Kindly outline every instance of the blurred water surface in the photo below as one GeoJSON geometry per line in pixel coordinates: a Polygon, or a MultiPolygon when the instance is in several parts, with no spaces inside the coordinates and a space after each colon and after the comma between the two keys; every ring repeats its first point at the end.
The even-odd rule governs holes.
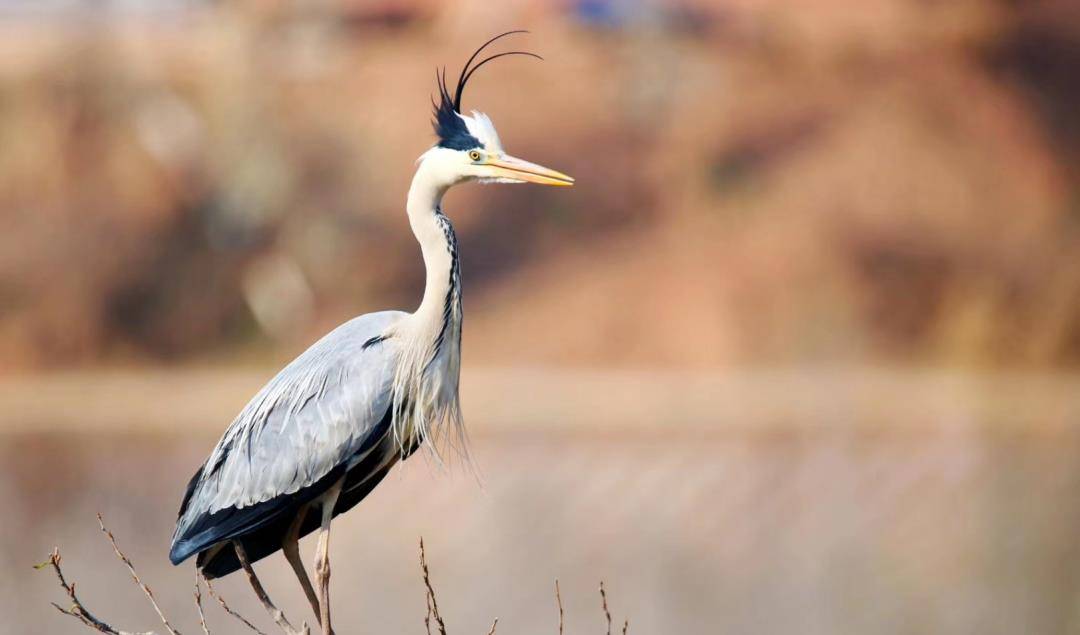
{"type": "MultiPolygon", "coordinates": [[[[555,633],[554,578],[561,580],[569,633],[603,632],[596,583],[605,579],[616,621],[628,616],[636,633],[968,633],[1065,633],[1080,628],[1080,499],[1080,430],[1068,425],[1075,404],[1046,403],[1045,425],[1007,426],[1008,410],[947,409],[914,392],[929,422],[892,421],[860,427],[864,415],[839,407],[831,415],[835,424],[809,427],[782,421],[742,421],[740,425],[685,426],[674,420],[649,427],[496,426],[475,421],[474,448],[483,486],[461,466],[443,469],[422,458],[412,459],[359,507],[334,523],[334,604],[340,632],[422,633],[425,604],[417,562],[417,541],[424,535],[436,590],[452,633],[484,633],[497,615],[501,633],[555,633]]],[[[57,614],[47,601],[63,599],[51,573],[29,569],[59,544],[67,572],[92,610],[128,628],[153,629],[153,615],[98,532],[93,513],[100,511],[183,631],[197,630],[191,599],[191,568],[169,566],[166,556],[175,509],[187,478],[216,438],[214,426],[194,421],[171,432],[104,431],[57,425],[49,432],[7,434],[0,445],[7,476],[0,484],[4,580],[0,595],[7,633],[79,633],[83,627],[57,614]]],[[[307,617],[302,597],[281,557],[258,566],[289,615],[307,617]]],[[[234,604],[270,628],[242,580],[227,577],[219,587],[234,604]]],[[[218,632],[242,632],[213,605],[208,613],[218,632]]],[[[1029,386],[1034,403],[1047,401],[1029,386]]]]}

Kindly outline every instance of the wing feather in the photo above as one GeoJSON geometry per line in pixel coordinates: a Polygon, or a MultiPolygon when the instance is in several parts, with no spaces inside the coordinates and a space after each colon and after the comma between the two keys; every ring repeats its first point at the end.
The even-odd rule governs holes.
{"type": "Polygon", "coordinates": [[[200,518],[228,508],[243,509],[282,495],[292,494],[319,481],[337,467],[357,459],[356,455],[375,447],[376,428],[389,407],[396,350],[392,339],[365,347],[370,338],[377,337],[404,314],[398,311],[368,314],[345,323],[311,346],[267,383],[233,421],[190,484],[173,537],[174,546],[186,537],[185,532],[200,518]]]}

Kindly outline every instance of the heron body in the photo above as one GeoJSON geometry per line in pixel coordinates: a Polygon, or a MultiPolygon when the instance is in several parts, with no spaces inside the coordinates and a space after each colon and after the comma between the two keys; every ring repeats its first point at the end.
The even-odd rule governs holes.
{"type": "Polygon", "coordinates": [[[488,116],[474,111],[470,117],[460,113],[461,92],[474,70],[500,56],[525,53],[515,51],[494,55],[469,68],[479,52],[507,33],[490,40],[467,61],[452,96],[443,75],[439,77],[440,99],[434,115],[438,143],[422,155],[408,193],[406,211],[426,267],[425,290],[415,312],[387,311],[355,317],[322,338],[273,377],[236,417],[187,486],[172,541],[170,560],[176,565],[197,553],[197,567],[206,578],[221,577],[243,566],[255,577],[248,564],[283,549],[326,633],[330,633],[328,597],[329,561],[327,544],[331,519],[355,506],[378,485],[395,464],[448,428],[464,437],[458,395],[462,314],[458,247],[452,224],[440,207],[447,189],[464,181],[572,185],[572,177],[507,155],[488,116]],[[321,530],[315,565],[318,593],[312,586],[298,557],[297,540],[316,529],[321,530]]]}
{"type": "MultiPolygon", "coordinates": [[[[254,561],[279,550],[290,523],[301,508],[312,503],[343,476],[347,479],[332,514],[340,514],[360,502],[398,461],[411,455],[434,424],[460,421],[457,387],[460,367],[461,295],[457,244],[452,225],[438,205],[445,188],[429,186],[441,180],[421,163],[407,202],[409,218],[427,267],[424,298],[415,313],[388,311],[360,316],[343,324],[310,347],[275,376],[242,410],[192,479],[182,506],[169,558],[176,564],[199,552],[198,567],[211,579],[234,571],[241,566],[233,550],[212,547],[238,538],[254,561]],[[401,406],[397,422],[392,412],[397,381],[401,406]]],[[[300,537],[319,527],[313,514],[301,524],[300,537]]]]}
{"type": "MultiPolygon", "coordinates": [[[[344,474],[350,482],[335,507],[335,515],[355,505],[385,474],[401,455],[390,445],[390,396],[396,341],[377,339],[386,327],[406,317],[398,311],[360,316],[338,327],[289,364],[262,389],[234,421],[190,483],[182,505],[170,557],[177,564],[195,553],[205,554],[197,564],[209,578],[219,577],[240,568],[233,550],[215,550],[207,548],[239,536],[253,561],[281,549],[283,536],[298,509],[319,497],[344,474]]],[[[319,525],[312,515],[300,531],[304,536],[319,525]]]]}

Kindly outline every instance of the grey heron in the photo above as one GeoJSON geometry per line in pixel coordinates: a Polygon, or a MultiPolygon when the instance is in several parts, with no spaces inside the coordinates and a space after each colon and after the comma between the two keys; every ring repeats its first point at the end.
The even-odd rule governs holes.
{"type": "Polygon", "coordinates": [[[441,429],[463,430],[458,394],[462,313],[458,246],[452,225],[440,205],[449,187],[470,181],[571,186],[573,177],[506,154],[491,119],[475,110],[468,116],[461,112],[462,91],[477,69],[491,61],[508,55],[536,55],[518,50],[500,53],[475,61],[496,40],[521,31],[513,31],[491,38],[468,59],[451,93],[445,72],[437,73],[438,99],[433,101],[437,143],[421,155],[407,196],[406,213],[427,269],[423,298],[415,312],[385,311],[355,317],[324,336],[272,378],[239,413],[189,482],[181,504],[169,554],[175,565],[197,554],[196,567],[208,579],[223,576],[282,549],[325,633],[330,633],[328,540],[332,518],[356,505],[376,487],[394,465],[409,456],[441,429]],[[318,530],[313,586],[299,557],[298,539],[318,530]]]}

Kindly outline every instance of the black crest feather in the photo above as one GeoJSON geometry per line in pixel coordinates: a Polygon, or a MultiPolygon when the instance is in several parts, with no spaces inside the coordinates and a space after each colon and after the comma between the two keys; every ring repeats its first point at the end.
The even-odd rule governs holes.
{"type": "Polygon", "coordinates": [[[528,32],[523,30],[512,30],[493,37],[476,50],[463,67],[452,95],[446,82],[446,68],[436,72],[439,100],[437,104],[433,98],[434,116],[433,125],[439,140],[437,146],[458,150],[465,150],[482,146],[481,142],[469,132],[464,122],[459,115],[461,111],[461,100],[464,88],[474,72],[486,63],[498,58],[511,55],[523,55],[543,59],[538,55],[523,51],[510,51],[492,55],[472,65],[482,51],[497,40],[510,35],[528,32]]]}

